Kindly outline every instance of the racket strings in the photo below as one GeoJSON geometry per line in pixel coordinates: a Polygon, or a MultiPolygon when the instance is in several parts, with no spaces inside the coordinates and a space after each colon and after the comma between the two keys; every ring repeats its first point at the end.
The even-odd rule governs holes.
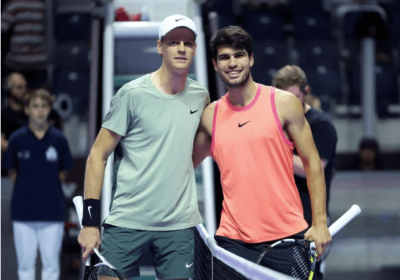
{"type": "Polygon", "coordinates": [[[121,279],[114,270],[109,267],[108,265],[104,264],[98,264],[91,269],[89,274],[85,277],[85,280],[117,280],[121,279]]]}
{"type": "Polygon", "coordinates": [[[308,253],[306,257],[302,252],[301,253],[299,247],[295,247],[293,251],[293,257],[296,264],[292,269],[292,276],[298,279],[303,279],[309,275],[310,268],[308,255],[308,253]]]}
{"type": "Polygon", "coordinates": [[[259,264],[282,273],[293,277],[296,279],[308,279],[311,269],[310,254],[305,244],[289,242],[282,242],[276,246],[268,248],[259,262],[259,264]]]}

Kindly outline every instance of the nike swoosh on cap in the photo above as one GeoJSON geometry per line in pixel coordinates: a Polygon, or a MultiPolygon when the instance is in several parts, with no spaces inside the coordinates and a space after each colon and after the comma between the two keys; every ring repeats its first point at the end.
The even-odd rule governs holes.
{"type": "Polygon", "coordinates": [[[196,113],[198,110],[193,111],[191,110],[190,109],[190,114],[196,113]]]}
{"type": "Polygon", "coordinates": [[[177,22],[181,20],[184,20],[184,18],[179,18],[181,19],[175,19],[176,23],[177,22]]]}

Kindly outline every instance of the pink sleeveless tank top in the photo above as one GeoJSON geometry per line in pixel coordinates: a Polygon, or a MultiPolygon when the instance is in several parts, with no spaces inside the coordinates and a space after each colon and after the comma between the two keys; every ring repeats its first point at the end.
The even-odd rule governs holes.
{"type": "Polygon", "coordinates": [[[278,117],[275,104],[275,88],[268,87],[258,84],[256,96],[250,104],[244,107],[236,107],[229,101],[229,92],[219,100],[216,105],[213,120],[212,143],[212,155],[219,167],[224,198],[220,225],[216,234],[248,243],[259,243],[287,237],[306,229],[308,225],[303,216],[303,209],[297,188],[294,181],[293,160],[293,144],[285,135],[278,117]]]}

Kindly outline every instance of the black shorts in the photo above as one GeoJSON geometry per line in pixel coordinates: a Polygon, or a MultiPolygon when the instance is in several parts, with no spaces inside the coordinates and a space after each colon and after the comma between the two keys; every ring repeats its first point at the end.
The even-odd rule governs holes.
{"type": "MultiPolygon", "coordinates": [[[[234,254],[253,262],[257,262],[259,256],[263,251],[267,247],[279,240],[275,240],[266,242],[256,243],[246,243],[242,241],[221,236],[215,235],[215,240],[217,241],[217,245],[234,254]]],[[[303,239],[306,232],[309,228],[308,228],[300,232],[291,236],[286,237],[284,238],[299,239],[303,239]]]]}

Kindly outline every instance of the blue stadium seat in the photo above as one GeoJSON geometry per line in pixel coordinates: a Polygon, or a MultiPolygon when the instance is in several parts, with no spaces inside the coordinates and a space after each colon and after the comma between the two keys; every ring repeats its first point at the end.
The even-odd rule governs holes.
{"type": "Polygon", "coordinates": [[[289,7],[291,11],[292,9],[293,13],[298,13],[319,12],[323,12],[323,8],[322,3],[324,1],[318,0],[291,0],[289,6],[289,7]]]}
{"type": "Polygon", "coordinates": [[[311,14],[299,14],[293,14],[294,37],[298,40],[317,39],[331,39],[331,27],[329,14],[323,14],[319,13],[311,14]]]}
{"type": "Polygon", "coordinates": [[[268,65],[265,65],[262,69],[262,67],[259,68],[254,66],[251,68],[253,80],[257,83],[260,83],[266,85],[270,85],[272,84],[272,80],[274,76],[279,69],[279,68],[268,67],[268,65]]]}
{"type": "Polygon", "coordinates": [[[264,84],[269,85],[271,84],[273,75],[282,67],[290,63],[286,41],[264,40],[259,41],[255,40],[253,44],[254,64],[252,68],[252,75],[255,81],[264,84]]]}
{"type": "Polygon", "coordinates": [[[78,68],[71,68],[64,67],[62,68],[56,68],[54,75],[54,86],[57,91],[61,91],[65,90],[69,91],[74,94],[77,94],[83,91],[89,92],[90,78],[90,72],[82,70],[78,68]]]}
{"type": "Polygon", "coordinates": [[[391,34],[393,39],[398,42],[400,39],[400,11],[399,13],[393,14],[392,19],[391,30],[391,34]]]}
{"type": "Polygon", "coordinates": [[[244,16],[244,29],[252,35],[253,39],[258,40],[272,39],[281,40],[285,39],[285,34],[284,27],[285,21],[284,17],[277,15],[270,14],[257,12],[246,12],[244,16]]]}
{"type": "Polygon", "coordinates": [[[70,68],[64,67],[62,68],[56,68],[54,75],[54,88],[53,93],[57,95],[62,93],[67,94],[70,96],[73,102],[73,111],[80,115],[85,115],[88,110],[88,102],[90,87],[90,75],[89,71],[84,71],[78,68],[70,68]]]}
{"type": "Polygon", "coordinates": [[[329,67],[337,69],[340,56],[339,53],[339,49],[336,42],[331,40],[310,40],[306,41],[298,41],[295,43],[295,47],[298,52],[299,58],[299,63],[301,67],[315,67],[320,65],[324,65],[329,67]]]}
{"type": "Polygon", "coordinates": [[[400,12],[400,1],[396,0],[393,0],[392,2],[388,4],[389,8],[391,11],[400,12]]]}
{"type": "Polygon", "coordinates": [[[323,65],[318,65],[320,66],[309,68],[305,68],[304,71],[306,74],[308,83],[311,87],[312,93],[317,96],[328,96],[332,98],[339,98],[342,93],[342,81],[339,73],[336,69],[323,65]]]}
{"type": "MultiPolygon", "coordinates": [[[[376,92],[378,97],[387,97],[389,98],[396,97],[398,89],[397,88],[397,78],[395,72],[392,68],[382,65],[376,65],[375,70],[375,76],[376,92]]],[[[361,94],[361,74],[360,69],[356,68],[353,72],[351,81],[352,85],[351,87],[353,92],[357,94],[361,94]]]]}
{"type": "Polygon", "coordinates": [[[381,14],[375,11],[352,11],[344,15],[342,22],[342,32],[345,38],[347,39],[362,38],[360,37],[370,36],[370,27],[373,26],[377,30],[374,36],[378,38],[382,39],[387,36],[388,31],[387,29],[388,27],[384,20],[381,16],[381,14]]]}
{"type": "Polygon", "coordinates": [[[385,98],[389,98],[393,103],[397,95],[398,90],[397,85],[397,78],[394,70],[388,67],[377,65],[375,70],[376,76],[376,84],[377,96],[380,97],[385,98]]]}
{"type": "Polygon", "coordinates": [[[59,43],[55,49],[55,61],[56,67],[72,67],[86,69],[90,69],[90,47],[88,43],[78,41],[76,42],[71,42],[59,43]]]}
{"type": "Polygon", "coordinates": [[[389,116],[388,107],[391,103],[392,104],[398,103],[398,95],[397,78],[394,70],[390,68],[378,65],[377,65],[375,70],[376,76],[376,107],[377,113],[380,118],[384,118],[389,116]]]}
{"type": "Polygon", "coordinates": [[[229,15],[219,14],[218,16],[218,20],[219,28],[222,28],[231,25],[237,26],[238,24],[234,15],[229,15]]]}
{"type": "Polygon", "coordinates": [[[89,42],[90,38],[91,30],[91,16],[82,14],[60,14],[55,17],[55,36],[58,42],[75,41],[79,40],[89,42]]]}
{"type": "Polygon", "coordinates": [[[255,62],[255,66],[259,67],[278,68],[278,69],[284,66],[290,62],[289,58],[288,49],[286,41],[265,40],[258,41],[256,39],[253,43],[253,50],[255,62]]]}
{"type": "MultiPolygon", "coordinates": [[[[379,117],[386,117],[389,115],[388,110],[388,104],[398,104],[398,97],[397,78],[395,72],[392,68],[382,65],[377,65],[375,69],[376,103],[376,110],[379,117]]],[[[350,97],[351,104],[361,104],[362,99],[361,80],[361,74],[360,69],[356,69],[350,74],[351,82],[351,89],[352,89],[350,97]]]]}
{"type": "Polygon", "coordinates": [[[233,0],[226,0],[220,1],[214,0],[216,1],[207,1],[209,2],[205,4],[209,11],[214,11],[218,13],[220,15],[233,15],[232,8],[233,4],[233,0]]]}

